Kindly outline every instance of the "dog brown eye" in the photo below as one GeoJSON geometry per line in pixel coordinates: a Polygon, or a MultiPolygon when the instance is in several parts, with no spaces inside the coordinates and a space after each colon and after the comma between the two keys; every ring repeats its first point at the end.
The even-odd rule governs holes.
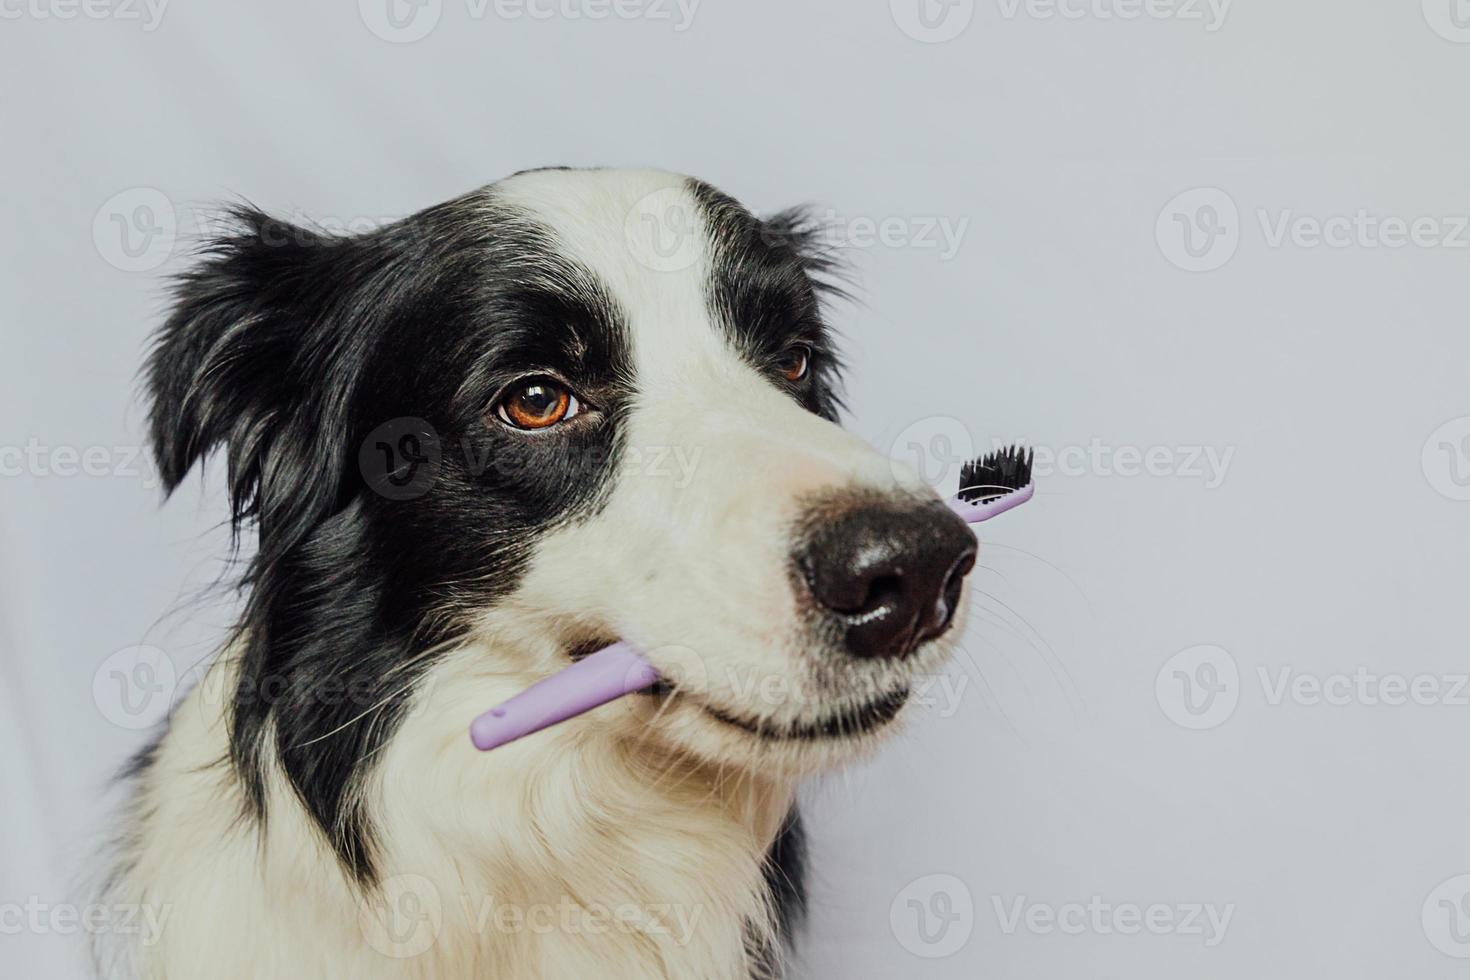
{"type": "Polygon", "coordinates": [[[549,378],[533,378],[514,383],[496,404],[496,413],[503,422],[515,428],[527,430],[545,429],[580,413],[580,404],[567,388],[549,378]]]}
{"type": "Polygon", "coordinates": [[[784,351],[777,363],[779,368],[787,381],[796,382],[803,380],[809,372],[811,353],[810,349],[804,345],[796,345],[784,351]]]}

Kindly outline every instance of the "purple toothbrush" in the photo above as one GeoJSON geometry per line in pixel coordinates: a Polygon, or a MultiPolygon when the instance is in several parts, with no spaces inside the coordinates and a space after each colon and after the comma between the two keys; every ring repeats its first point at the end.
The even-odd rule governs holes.
{"type": "MultiPolygon", "coordinates": [[[[477,717],[470,726],[470,739],[477,749],[488,751],[557,724],[623,696],[650,688],[660,679],[657,671],[628,643],[619,641],[592,653],[477,717]]],[[[1034,494],[1031,452],[1012,446],[963,465],[961,472],[961,489],[947,501],[949,508],[971,525],[986,521],[1028,501],[1034,494]]]]}

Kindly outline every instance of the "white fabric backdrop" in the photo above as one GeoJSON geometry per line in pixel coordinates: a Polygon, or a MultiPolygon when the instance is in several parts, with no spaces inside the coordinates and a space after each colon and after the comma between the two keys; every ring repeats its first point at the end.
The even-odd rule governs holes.
{"type": "Polygon", "coordinates": [[[881,447],[937,453],[1022,436],[1060,457],[1034,503],[986,530],[980,604],[961,657],[912,731],[875,762],[811,787],[816,872],[803,974],[815,977],[1450,976],[1470,856],[1463,746],[1469,709],[1449,695],[1465,654],[1467,369],[1465,216],[1470,54],[1462,0],[1261,2],[977,0],[860,2],[703,1],[688,15],[669,0],[631,2],[599,20],[595,0],[490,4],[429,0],[390,22],[384,3],[166,4],[9,0],[0,3],[0,173],[4,199],[0,382],[0,976],[81,977],[80,938],[67,920],[109,824],[102,788],[176,685],[136,671],[138,644],[182,675],[209,652],[228,619],[228,599],[189,604],[221,572],[219,481],[193,482],[164,508],[141,460],[134,373],[163,306],[162,285],[210,202],[233,196],[345,228],[404,214],[515,170],[543,164],[656,165],[700,175],[763,210],[807,200],[832,210],[861,272],[865,305],[837,315],[850,341],[852,426],[881,447]],[[1385,673],[1442,683],[1430,704],[1383,704],[1385,673]],[[1349,695],[1337,706],[1279,684],[1301,675],[1349,695]],[[1408,244],[1383,219],[1430,220],[1408,244]],[[1165,908],[1140,928],[1128,906],[1165,908]]]}

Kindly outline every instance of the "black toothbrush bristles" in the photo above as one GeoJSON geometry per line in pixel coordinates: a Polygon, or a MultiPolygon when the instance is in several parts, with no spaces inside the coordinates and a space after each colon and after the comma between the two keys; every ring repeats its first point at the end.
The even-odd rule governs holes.
{"type": "Polygon", "coordinates": [[[958,496],[967,503],[980,504],[989,502],[1021,489],[1030,484],[1032,477],[1033,451],[1014,445],[967,462],[962,466],[958,496]]]}

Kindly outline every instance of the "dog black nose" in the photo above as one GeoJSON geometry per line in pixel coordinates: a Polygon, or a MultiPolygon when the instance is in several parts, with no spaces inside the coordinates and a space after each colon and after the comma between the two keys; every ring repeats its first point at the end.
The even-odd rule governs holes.
{"type": "Polygon", "coordinates": [[[829,503],[814,513],[794,560],[815,601],[840,622],[847,649],[857,657],[899,657],[947,631],[953,619],[964,579],[974,564],[978,543],[966,523],[938,502],[922,507],[864,504],[835,512],[829,503]]]}

